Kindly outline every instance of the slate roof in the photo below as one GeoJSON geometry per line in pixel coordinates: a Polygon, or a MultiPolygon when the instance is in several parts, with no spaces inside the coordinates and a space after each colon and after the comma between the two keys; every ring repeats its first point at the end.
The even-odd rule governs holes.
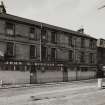
{"type": "Polygon", "coordinates": [[[75,31],[68,29],[56,26],[48,24],[41,22],[36,21],[24,18],[17,16],[16,16],[9,14],[0,14],[0,19],[4,19],[13,21],[18,22],[24,23],[25,24],[36,25],[41,27],[42,24],[44,28],[45,27],[51,29],[60,31],[72,34],[78,36],[90,38],[98,40],[96,38],[86,34],[75,31]]]}

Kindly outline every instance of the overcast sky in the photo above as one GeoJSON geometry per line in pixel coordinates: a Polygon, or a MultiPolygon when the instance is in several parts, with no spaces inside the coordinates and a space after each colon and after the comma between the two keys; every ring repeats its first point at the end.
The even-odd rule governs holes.
{"type": "Polygon", "coordinates": [[[7,11],[7,13],[14,15],[31,19],[42,22],[47,23],[54,25],[55,25],[73,30],[77,30],[81,27],[83,27],[85,29],[85,33],[95,37],[98,38],[105,38],[105,8],[98,10],[99,7],[105,4],[105,0],[1,0],[5,2],[4,3],[6,7],[7,11]]]}

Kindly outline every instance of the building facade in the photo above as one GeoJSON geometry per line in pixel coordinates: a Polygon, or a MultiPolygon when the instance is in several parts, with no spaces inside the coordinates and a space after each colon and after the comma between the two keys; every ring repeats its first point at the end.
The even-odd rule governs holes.
{"type": "Polygon", "coordinates": [[[97,59],[97,49],[96,44],[97,40],[94,38],[90,36],[83,33],[83,29],[78,31],[74,31],[55,26],[35,21],[23,18],[5,13],[1,13],[0,16],[0,69],[0,79],[4,81],[6,83],[37,83],[50,82],[67,81],[85,79],[94,78],[96,69],[97,59]]]}
{"type": "Polygon", "coordinates": [[[101,65],[105,66],[105,39],[98,39],[97,42],[97,60],[98,64],[103,64],[101,65]]]}

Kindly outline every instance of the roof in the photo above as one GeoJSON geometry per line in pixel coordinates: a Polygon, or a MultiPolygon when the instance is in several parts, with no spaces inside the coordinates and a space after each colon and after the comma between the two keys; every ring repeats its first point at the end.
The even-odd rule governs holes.
{"type": "Polygon", "coordinates": [[[61,31],[68,33],[70,33],[77,36],[85,37],[94,39],[98,40],[96,38],[89,35],[83,33],[79,33],[79,32],[68,29],[56,26],[48,24],[41,22],[36,21],[24,18],[17,16],[16,16],[9,14],[0,14],[0,19],[5,19],[14,21],[21,22],[27,24],[41,26],[42,24],[44,28],[45,27],[56,30],[61,31]]]}

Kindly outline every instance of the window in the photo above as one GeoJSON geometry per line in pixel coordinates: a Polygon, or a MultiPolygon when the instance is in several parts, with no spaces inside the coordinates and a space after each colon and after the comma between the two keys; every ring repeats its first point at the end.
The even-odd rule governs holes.
{"type": "Polygon", "coordinates": [[[72,36],[69,36],[69,37],[68,41],[69,39],[68,44],[69,46],[73,46],[73,42],[72,44],[73,40],[72,42],[72,36]]]}
{"type": "Polygon", "coordinates": [[[94,62],[94,54],[92,53],[90,53],[89,56],[90,63],[93,64],[94,62]]]}
{"type": "Polygon", "coordinates": [[[6,56],[9,57],[13,57],[14,55],[14,44],[10,42],[7,43],[7,47],[6,56]]]}
{"type": "Polygon", "coordinates": [[[33,27],[31,27],[29,33],[29,37],[30,39],[34,39],[37,40],[37,37],[35,33],[35,28],[33,27]]]}
{"type": "Polygon", "coordinates": [[[34,45],[30,45],[30,58],[33,59],[36,57],[36,47],[34,45]]]}
{"type": "Polygon", "coordinates": [[[41,32],[42,40],[46,40],[47,38],[47,33],[45,29],[42,29],[41,32]]]}
{"type": "Polygon", "coordinates": [[[100,39],[100,45],[103,46],[104,44],[104,40],[102,39],[100,39]]]}
{"type": "Polygon", "coordinates": [[[46,60],[47,56],[47,48],[43,46],[42,45],[41,57],[42,55],[42,60],[46,60]]]}
{"type": "Polygon", "coordinates": [[[6,34],[8,35],[12,35],[10,36],[14,35],[15,30],[14,27],[15,25],[12,23],[6,22],[6,34]]]}
{"type": "Polygon", "coordinates": [[[56,36],[57,38],[56,32],[51,32],[51,41],[52,43],[56,43],[56,36]]]}
{"type": "Polygon", "coordinates": [[[51,59],[53,62],[56,58],[56,49],[55,48],[51,48],[51,59]]]}
{"type": "Polygon", "coordinates": [[[80,61],[81,63],[85,62],[84,56],[85,58],[85,54],[86,53],[82,52],[80,54],[80,61]]]}
{"type": "Polygon", "coordinates": [[[89,48],[95,48],[96,46],[96,42],[95,41],[91,39],[89,44],[89,48]]]}
{"type": "Polygon", "coordinates": [[[69,52],[69,61],[72,61],[73,59],[73,51],[71,49],[69,52]]]}
{"type": "Polygon", "coordinates": [[[81,48],[84,48],[85,46],[85,39],[83,38],[81,38],[81,48]]]}

